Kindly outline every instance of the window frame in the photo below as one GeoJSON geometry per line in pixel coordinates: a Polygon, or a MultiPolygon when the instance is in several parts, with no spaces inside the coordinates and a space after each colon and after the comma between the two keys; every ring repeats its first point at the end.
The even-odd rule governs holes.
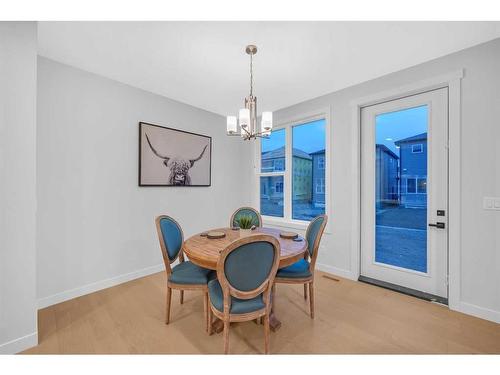
{"type": "Polygon", "coordinates": [[[326,190],[326,182],[324,178],[318,178],[319,183],[316,183],[315,186],[315,190],[316,194],[325,194],[326,190]],[[322,187],[322,191],[318,191],[318,187],[322,187]]]}
{"type": "MultiPolygon", "coordinates": [[[[298,115],[285,120],[277,121],[273,127],[273,131],[285,129],[285,170],[277,172],[261,172],[261,140],[255,141],[255,168],[256,186],[254,200],[256,207],[260,208],[260,178],[268,176],[283,176],[284,187],[283,192],[283,217],[268,216],[261,213],[264,224],[287,228],[306,229],[310,221],[293,219],[292,216],[292,182],[293,178],[292,151],[292,137],[293,127],[303,125],[318,120],[325,120],[325,126],[325,203],[325,214],[329,214],[330,210],[331,188],[331,184],[327,182],[331,180],[331,136],[330,107],[306,114],[298,115]]],[[[330,223],[325,229],[325,233],[331,233],[330,228],[330,223]]]]}
{"type": "Polygon", "coordinates": [[[417,177],[406,177],[406,194],[417,194],[417,177]],[[409,191],[409,180],[414,180],[414,185],[415,189],[414,190],[416,191],[409,191]]]}
{"type": "Polygon", "coordinates": [[[420,143],[416,144],[412,144],[411,147],[412,154],[414,154],[423,153],[424,151],[423,143],[420,143]],[[420,146],[420,151],[415,151],[415,146],[420,146]]]}
{"type": "Polygon", "coordinates": [[[427,194],[427,177],[417,177],[416,180],[416,194],[420,194],[423,195],[427,194]],[[425,192],[420,192],[419,189],[419,182],[423,180],[425,180],[425,192]]]}
{"type": "Polygon", "coordinates": [[[322,157],[318,157],[318,169],[324,170],[325,168],[325,157],[321,156],[322,157]]]}
{"type": "Polygon", "coordinates": [[[404,177],[404,182],[403,187],[404,185],[404,193],[402,194],[414,194],[423,195],[427,194],[427,178],[428,177],[411,175],[411,176],[404,177]],[[408,191],[408,180],[415,180],[415,191],[408,191]],[[425,180],[426,191],[424,192],[420,192],[418,186],[419,186],[419,182],[423,180],[425,180]]]}

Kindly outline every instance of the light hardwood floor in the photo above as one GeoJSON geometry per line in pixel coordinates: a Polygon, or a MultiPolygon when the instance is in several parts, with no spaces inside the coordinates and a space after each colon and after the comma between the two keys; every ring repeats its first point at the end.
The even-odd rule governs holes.
{"type": "MultiPolygon", "coordinates": [[[[500,325],[452,311],[445,307],[373,286],[340,278],[338,282],[324,277],[325,273],[317,272],[315,281],[316,297],[316,315],[313,321],[308,316],[308,302],[303,299],[303,285],[277,285],[276,312],[282,323],[281,330],[271,334],[271,353],[494,353],[500,353],[500,325]]],[[[223,339],[220,333],[208,337],[204,329],[202,294],[197,292],[185,292],[185,305],[179,305],[179,293],[173,293],[171,321],[170,325],[165,325],[165,273],[162,272],[68,301],[39,311],[39,345],[24,353],[212,353],[223,354],[223,339]]],[[[247,322],[233,325],[230,331],[230,352],[236,354],[262,353],[264,349],[263,325],[247,322]]]]}

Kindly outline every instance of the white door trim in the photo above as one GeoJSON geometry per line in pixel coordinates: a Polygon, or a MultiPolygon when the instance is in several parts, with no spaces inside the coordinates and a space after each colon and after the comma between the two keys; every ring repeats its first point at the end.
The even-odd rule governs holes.
{"type": "Polygon", "coordinates": [[[449,131],[449,179],[448,184],[449,188],[448,199],[449,219],[448,244],[449,248],[448,263],[449,285],[448,298],[449,308],[453,310],[460,310],[460,271],[461,243],[460,239],[461,225],[461,193],[460,189],[461,183],[461,80],[464,76],[464,70],[460,69],[446,74],[430,78],[419,82],[359,98],[351,102],[353,131],[352,160],[352,185],[354,194],[352,200],[353,214],[351,226],[352,230],[352,237],[350,267],[353,279],[358,279],[360,272],[360,263],[361,249],[360,245],[361,229],[361,201],[360,197],[361,191],[360,181],[361,177],[361,148],[360,144],[361,124],[361,108],[372,105],[439,88],[448,87],[449,91],[448,111],[449,131]]]}
{"type": "MultiPolygon", "coordinates": [[[[446,87],[365,107],[361,109],[361,223],[361,276],[379,280],[426,293],[436,297],[438,301],[448,300],[448,225],[446,216],[441,218],[436,215],[436,210],[444,210],[449,214],[448,202],[448,88],[446,87]],[[422,175],[426,175],[427,185],[425,202],[426,212],[423,230],[418,232],[426,239],[425,244],[421,243],[419,249],[424,252],[426,260],[425,270],[412,269],[376,259],[379,250],[379,231],[381,227],[378,221],[378,194],[381,187],[377,187],[378,177],[379,157],[375,155],[379,136],[378,123],[378,117],[397,112],[401,113],[418,108],[426,112],[425,120],[419,125],[423,127],[417,130],[404,123],[407,134],[387,134],[382,138],[389,137],[400,139],[426,131],[427,139],[421,150],[426,157],[426,172],[421,171],[422,175]],[[427,230],[427,223],[443,221],[446,228],[442,230],[427,230]]],[[[399,185],[404,188],[406,179],[412,175],[401,169],[399,185]]],[[[402,161],[406,157],[401,144],[400,156],[402,161]]],[[[404,197],[400,197],[400,205],[405,206],[404,197]]],[[[400,164],[399,169],[405,166],[400,164]]]]}

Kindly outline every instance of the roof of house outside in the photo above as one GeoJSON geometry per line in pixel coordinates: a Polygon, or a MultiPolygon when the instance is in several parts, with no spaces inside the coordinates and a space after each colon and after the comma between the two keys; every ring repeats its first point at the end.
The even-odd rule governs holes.
{"type": "Polygon", "coordinates": [[[427,132],[403,139],[393,142],[397,145],[401,144],[402,143],[406,143],[423,140],[427,140],[427,132]]]}
{"type": "Polygon", "coordinates": [[[325,154],[325,149],[321,149],[321,150],[316,151],[309,154],[310,155],[325,154]]]}
{"type": "Polygon", "coordinates": [[[379,148],[385,152],[391,155],[393,158],[398,159],[400,158],[391,150],[386,146],[382,144],[376,144],[376,148],[379,148]]]}
{"type": "MultiPolygon", "coordinates": [[[[262,155],[262,160],[275,159],[280,158],[284,158],[285,156],[285,147],[283,146],[281,147],[267,152],[263,154],[262,155]]],[[[305,159],[310,160],[312,159],[310,155],[303,151],[299,149],[295,148],[293,148],[293,157],[297,157],[305,159]]]]}

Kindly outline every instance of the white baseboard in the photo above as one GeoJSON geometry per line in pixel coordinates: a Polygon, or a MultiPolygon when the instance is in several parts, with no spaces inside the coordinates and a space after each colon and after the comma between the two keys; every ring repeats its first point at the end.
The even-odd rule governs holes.
{"type": "Polygon", "coordinates": [[[14,354],[30,348],[34,346],[38,345],[38,336],[37,331],[33,333],[29,334],[2,344],[0,344],[0,354],[14,354]]]}
{"type": "Polygon", "coordinates": [[[107,279],[99,281],[76,288],[45,297],[38,300],[38,308],[40,309],[78,297],[117,285],[129,281],[139,278],[162,271],[165,267],[163,263],[160,264],[107,279]]]}
{"type": "Polygon", "coordinates": [[[493,310],[481,307],[476,305],[461,301],[458,304],[456,311],[462,312],[462,313],[470,315],[497,323],[500,323],[500,311],[493,310]]]}
{"type": "Polygon", "coordinates": [[[349,270],[343,269],[328,265],[320,263],[316,263],[316,268],[321,271],[336,275],[344,278],[357,281],[357,277],[354,273],[349,270]]]}
{"type": "MultiPolygon", "coordinates": [[[[453,310],[469,315],[494,322],[496,323],[500,323],[500,311],[493,310],[485,308],[472,304],[460,301],[456,306],[449,306],[451,310],[453,310]]],[[[320,263],[317,263],[316,268],[321,271],[336,275],[345,278],[352,280],[357,281],[358,275],[351,271],[320,263]]]]}

